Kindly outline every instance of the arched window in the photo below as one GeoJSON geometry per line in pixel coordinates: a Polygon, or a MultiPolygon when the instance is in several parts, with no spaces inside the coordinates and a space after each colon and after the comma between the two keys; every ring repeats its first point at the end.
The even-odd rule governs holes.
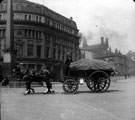
{"type": "Polygon", "coordinates": [[[39,18],[39,22],[41,22],[41,15],[39,18]]]}
{"type": "Polygon", "coordinates": [[[24,19],[27,20],[27,15],[26,16],[25,14],[24,19]]]}
{"type": "Polygon", "coordinates": [[[28,20],[31,21],[31,15],[29,15],[28,20]]]}
{"type": "Polygon", "coordinates": [[[38,16],[36,16],[36,22],[38,22],[38,16]]]}

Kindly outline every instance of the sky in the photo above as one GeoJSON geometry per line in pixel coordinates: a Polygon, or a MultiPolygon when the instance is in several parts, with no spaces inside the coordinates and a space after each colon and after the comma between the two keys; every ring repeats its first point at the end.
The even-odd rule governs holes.
{"type": "Polygon", "coordinates": [[[77,26],[79,30],[85,37],[89,45],[97,44],[101,43],[100,38],[101,37],[109,38],[109,45],[112,49],[113,52],[116,48],[121,51],[121,53],[125,54],[130,50],[135,51],[135,3],[131,0],[28,0],[37,3],[42,4],[68,18],[73,17],[73,19],[77,24],[77,26]]]}

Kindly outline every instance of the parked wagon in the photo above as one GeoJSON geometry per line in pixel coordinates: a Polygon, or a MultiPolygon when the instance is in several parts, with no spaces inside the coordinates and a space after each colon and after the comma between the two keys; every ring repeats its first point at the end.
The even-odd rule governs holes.
{"type": "Polygon", "coordinates": [[[82,81],[86,82],[87,87],[93,92],[103,92],[107,91],[110,86],[110,77],[113,72],[114,74],[114,71],[113,66],[106,62],[107,61],[99,60],[81,59],[81,60],[74,62],[71,63],[69,67],[68,75],[63,77],[63,89],[65,93],[76,93],[79,87],[80,81],[82,81]]]}

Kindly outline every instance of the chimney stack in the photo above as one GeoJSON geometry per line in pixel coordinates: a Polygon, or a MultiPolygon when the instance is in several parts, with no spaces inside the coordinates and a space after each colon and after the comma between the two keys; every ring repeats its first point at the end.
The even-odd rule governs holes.
{"type": "Polygon", "coordinates": [[[73,20],[73,17],[70,17],[70,20],[73,20]]]}
{"type": "Polygon", "coordinates": [[[104,44],[104,37],[101,37],[101,44],[104,44]]]}
{"type": "Polygon", "coordinates": [[[109,45],[108,40],[110,38],[106,38],[106,45],[109,45]]]}

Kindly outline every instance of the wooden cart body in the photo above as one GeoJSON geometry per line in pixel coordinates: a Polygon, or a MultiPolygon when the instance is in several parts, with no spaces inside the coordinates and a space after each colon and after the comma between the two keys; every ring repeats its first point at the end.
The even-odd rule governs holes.
{"type": "Polygon", "coordinates": [[[80,80],[84,80],[82,81],[86,82],[88,88],[93,92],[104,92],[109,88],[110,84],[110,77],[114,70],[113,66],[104,61],[100,60],[99,60],[81,59],[81,60],[74,62],[71,63],[69,67],[69,70],[68,75],[63,77],[64,82],[63,83],[63,89],[65,93],[76,93],[79,87],[80,81],[80,80]]]}

